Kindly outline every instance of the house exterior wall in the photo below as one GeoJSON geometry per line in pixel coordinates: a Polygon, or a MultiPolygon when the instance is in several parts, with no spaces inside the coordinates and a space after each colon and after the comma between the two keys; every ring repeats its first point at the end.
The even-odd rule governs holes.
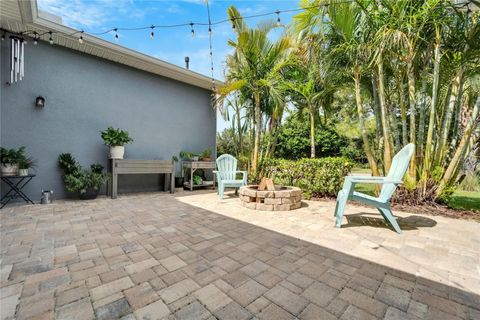
{"type": "MultiPolygon", "coordinates": [[[[136,159],[170,159],[182,150],[198,152],[208,148],[215,152],[216,119],[215,112],[211,107],[209,91],[61,47],[42,42],[35,46],[31,42],[26,46],[25,61],[25,79],[9,86],[9,41],[1,41],[1,78],[0,145],[7,148],[25,146],[27,153],[37,161],[36,176],[24,191],[35,200],[40,200],[41,189],[54,190],[56,199],[66,197],[61,171],[57,163],[58,154],[67,152],[72,153],[84,168],[96,161],[107,167],[108,148],[104,145],[99,132],[110,126],[128,131],[135,142],[126,146],[125,158],[136,159]],[[34,103],[36,96],[43,96],[46,100],[45,108],[35,108],[34,103]]],[[[136,175],[119,177],[119,192],[158,190],[163,177],[154,175],[136,175]]],[[[2,183],[2,194],[7,186],[2,183]]]]}

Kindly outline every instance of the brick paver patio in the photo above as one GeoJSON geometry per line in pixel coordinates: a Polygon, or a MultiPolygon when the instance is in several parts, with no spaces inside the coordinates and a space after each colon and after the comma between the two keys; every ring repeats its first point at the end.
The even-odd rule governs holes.
{"type": "Polygon", "coordinates": [[[149,194],[122,196],[115,200],[103,198],[92,201],[59,201],[52,205],[20,206],[1,210],[1,319],[117,319],[338,319],[480,319],[479,252],[480,237],[477,223],[436,217],[420,218],[404,213],[401,224],[405,231],[401,236],[384,227],[380,221],[357,215],[369,209],[350,206],[347,212],[350,228],[333,229],[333,202],[306,202],[306,206],[296,211],[276,213],[258,212],[240,207],[236,198],[219,201],[213,193],[184,193],[176,196],[165,194],[149,194]]]}

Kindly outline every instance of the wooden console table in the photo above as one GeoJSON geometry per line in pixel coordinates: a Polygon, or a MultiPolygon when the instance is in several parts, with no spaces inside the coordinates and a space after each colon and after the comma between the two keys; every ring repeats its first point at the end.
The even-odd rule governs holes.
{"type": "Polygon", "coordinates": [[[118,175],[123,174],[166,174],[165,183],[166,187],[169,178],[170,184],[169,189],[172,194],[174,191],[174,187],[175,167],[171,160],[142,160],[120,159],[112,159],[112,170],[111,185],[109,189],[112,199],[117,198],[118,175]]]}
{"type": "Polygon", "coordinates": [[[216,165],[215,161],[182,161],[182,175],[185,176],[185,171],[186,169],[190,169],[190,174],[189,187],[191,191],[195,187],[202,187],[213,186],[214,190],[215,188],[215,172],[212,172],[216,169],[216,165]],[[194,172],[199,169],[207,170],[211,170],[213,175],[213,180],[211,183],[207,183],[202,185],[194,186],[193,183],[193,178],[194,172]]]}

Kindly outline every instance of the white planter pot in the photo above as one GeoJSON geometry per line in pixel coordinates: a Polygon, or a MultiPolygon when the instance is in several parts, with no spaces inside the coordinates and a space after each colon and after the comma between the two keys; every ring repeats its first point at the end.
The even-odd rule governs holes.
{"type": "Polygon", "coordinates": [[[110,149],[110,153],[109,158],[112,159],[123,159],[124,157],[125,147],[123,146],[111,146],[110,149]]]}
{"type": "Polygon", "coordinates": [[[29,172],[29,171],[28,167],[27,169],[19,169],[18,171],[18,175],[21,176],[28,176],[29,172]]]}
{"type": "Polygon", "coordinates": [[[17,174],[18,170],[18,164],[2,164],[1,167],[1,171],[2,175],[7,176],[13,176],[17,174]]]}

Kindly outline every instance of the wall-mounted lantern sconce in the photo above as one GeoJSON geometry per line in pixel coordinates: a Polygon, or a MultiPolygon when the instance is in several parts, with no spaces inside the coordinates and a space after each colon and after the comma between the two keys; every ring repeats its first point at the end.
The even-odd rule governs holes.
{"type": "Polygon", "coordinates": [[[35,106],[41,108],[43,108],[45,105],[45,98],[41,96],[38,96],[35,101],[35,106]]]}

